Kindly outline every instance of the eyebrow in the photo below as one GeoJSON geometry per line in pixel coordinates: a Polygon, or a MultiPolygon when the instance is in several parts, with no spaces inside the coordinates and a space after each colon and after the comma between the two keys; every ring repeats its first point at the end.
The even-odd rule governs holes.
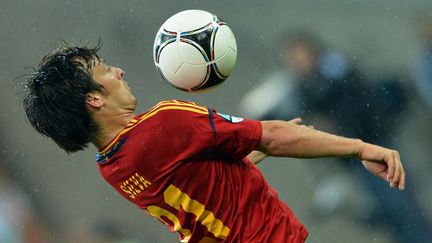
{"type": "Polygon", "coordinates": [[[102,64],[107,67],[108,71],[109,70],[112,68],[106,63],[105,59],[102,58],[98,59],[100,60],[100,64],[102,64]]]}

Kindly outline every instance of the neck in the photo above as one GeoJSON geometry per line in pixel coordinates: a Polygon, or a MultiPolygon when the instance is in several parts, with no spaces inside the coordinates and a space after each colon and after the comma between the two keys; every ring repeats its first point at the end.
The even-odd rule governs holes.
{"type": "Polygon", "coordinates": [[[106,146],[111,140],[115,138],[115,136],[123,130],[126,126],[135,116],[133,110],[124,110],[122,111],[116,111],[118,112],[110,111],[101,111],[93,116],[95,120],[99,127],[98,133],[97,133],[92,140],[92,142],[99,151],[106,146]]]}

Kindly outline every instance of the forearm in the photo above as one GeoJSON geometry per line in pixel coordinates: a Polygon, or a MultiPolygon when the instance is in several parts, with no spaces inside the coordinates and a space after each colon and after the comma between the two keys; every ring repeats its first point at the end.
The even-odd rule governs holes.
{"type": "Polygon", "coordinates": [[[263,135],[257,149],[270,156],[290,157],[301,158],[332,157],[359,157],[364,143],[358,139],[351,139],[334,135],[306,127],[283,121],[262,121],[263,131],[263,135]]]}
{"type": "Polygon", "coordinates": [[[404,190],[405,184],[405,172],[398,152],[394,150],[371,144],[365,143],[358,139],[351,139],[338,136],[323,132],[304,126],[300,126],[289,122],[277,121],[264,121],[262,124],[262,134],[261,139],[256,148],[256,150],[260,151],[270,156],[278,156],[302,158],[330,157],[355,157],[362,160],[364,166],[369,172],[390,183],[390,186],[404,190]]]}
{"type": "Polygon", "coordinates": [[[268,156],[264,153],[263,152],[254,150],[254,151],[251,152],[247,157],[252,163],[257,164],[263,160],[263,159],[267,157],[268,156]]]}

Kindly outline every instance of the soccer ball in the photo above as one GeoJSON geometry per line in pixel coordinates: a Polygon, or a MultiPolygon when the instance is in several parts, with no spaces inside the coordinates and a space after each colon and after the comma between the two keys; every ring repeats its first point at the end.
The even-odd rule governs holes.
{"type": "Polygon", "coordinates": [[[215,15],[205,11],[199,10],[185,10],[174,15],[164,22],[160,28],[156,36],[153,49],[154,62],[159,72],[166,81],[173,86],[178,89],[191,92],[204,90],[219,84],[226,80],[233,70],[235,66],[237,54],[237,47],[234,35],[229,27],[219,18],[215,15]]]}

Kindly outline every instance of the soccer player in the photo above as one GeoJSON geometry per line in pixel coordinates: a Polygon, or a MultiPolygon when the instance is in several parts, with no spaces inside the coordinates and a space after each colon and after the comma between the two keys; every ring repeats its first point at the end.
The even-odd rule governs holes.
{"type": "Polygon", "coordinates": [[[360,140],[341,137],[312,129],[298,124],[301,120],[283,121],[255,121],[221,114],[210,108],[200,106],[194,103],[174,100],[162,101],[144,113],[135,115],[136,100],[125,80],[123,70],[106,64],[97,54],[100,44],[93,48],[65,46],[58,49],[44,57],[33,75],[29,76],[26,83],[27,90],[24,106],[29,121],[37,131],[49,137],[69,154],[83,149],[92,142],[98,150],[96,161],[102,175],[108,183],[125,198],[161,221],[172,231],[179,233],[181,242],[197,242],[201,243],[216,242],[304,242],[308,233],[289,208],[279,200],[276,192],[268,185],[262,174],[254,164],[267,156],[309,158],[333,156],[355,157],[361,160],[367,170],[388,182],[391,187],[404,190],[405,173],[397,151],[366,143],[360,140]]]}

